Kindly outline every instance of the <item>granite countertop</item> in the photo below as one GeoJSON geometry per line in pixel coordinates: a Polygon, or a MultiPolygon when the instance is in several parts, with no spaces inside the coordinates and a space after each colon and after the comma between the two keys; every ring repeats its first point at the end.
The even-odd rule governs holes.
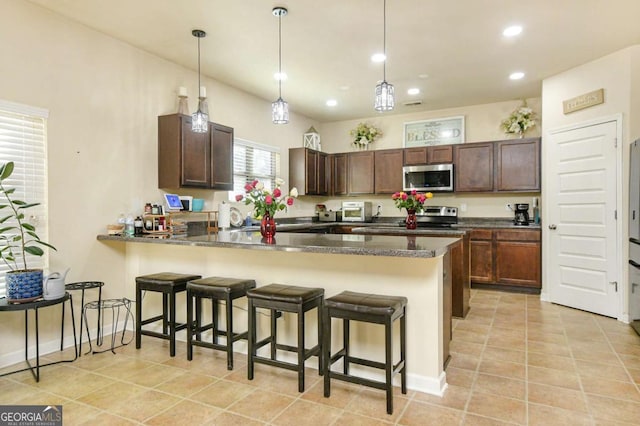
{"type": "Polygon", "coordinates": [[[409,236],[402,238],[395,236],[371,235],[306,234],[291,232],[277,232],[273,243],[264,242],[259,232],[243,230],[234,230],[195,236],[180,235],[159,237],[144,236],[140,237],[128,237],[117,235],[98,235],[97,239],[101,241],[113,241],[190,246],[195,246],[297,252],[378,256],[427,258],[436,257],[445,254],[449,246],[457,242],[459,238],[433,237],[409,236]]]}

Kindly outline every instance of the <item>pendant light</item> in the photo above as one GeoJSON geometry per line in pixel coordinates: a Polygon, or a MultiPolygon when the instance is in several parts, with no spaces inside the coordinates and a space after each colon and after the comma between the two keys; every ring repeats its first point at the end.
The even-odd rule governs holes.
{"type": "Polygon", "coordinates": [[[281,51],[282,51],[281,22],[282,17],[287,15],[288,12],[286,8],[282,7],[276,7],[272,9],[272,14],[278,18],[279,28],[279,70],[278,75],[279,93],[279,97],[276,101],[272,103],[272,122],[275,124],[288,124],[289,118],[288,103],[282,99],[281,93],[282,79],[282,71],[281,60],[282,56],[281,51]]]}
{"type": "Polygon", "coordinates": [[[383,0],[383,53],[385,57],[383,64],[383,81],[376,86],[375,93],[375,102],[374,106],[376,111],[389,111],[394,109],[394,86],[386,81],[386,7],[386,0],[383,0]]]}
{"type": "Polygon", "coordinates": [[[208,125],[209,119],[205,88],[200,86],[200,39],[206,36],[206,31],[196,29],[192,31],[192,35],[198,39],[198,77],[199,99],[197,111],[192,114],[192,131],[198,133],[204,133],[208,132],[208,125]]]}

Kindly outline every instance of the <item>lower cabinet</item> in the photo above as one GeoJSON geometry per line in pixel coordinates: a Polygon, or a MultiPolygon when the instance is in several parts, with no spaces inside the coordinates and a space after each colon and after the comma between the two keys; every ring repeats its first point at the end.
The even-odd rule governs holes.
{"type": "Polygon", "coordinates": [[[474,229],[470,231],[471,263],[471,282],[477,284],[489,284],[499,286],[508,286],[540,290],[541,286],[541,231],[537,229],[508,229],[496,228],[494,229],[474,229]]]}

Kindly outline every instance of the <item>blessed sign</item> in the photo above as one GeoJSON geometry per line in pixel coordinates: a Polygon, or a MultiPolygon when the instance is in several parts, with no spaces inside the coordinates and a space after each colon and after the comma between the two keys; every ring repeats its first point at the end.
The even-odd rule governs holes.
{"type": "Polygon", "coordinates": [[[563,110],[564,114],[567,114],[583,109],[596,105],[604,103],[604,89],[599,89],[576,97],[574,98],[563,101],[563,110]]]}
{"type": "Polygon", "coordinates": [[[453,117],[404,123],[404,147],[416,147],[432,145],[457,144],[464,142],[464,116],[453,117]]]}

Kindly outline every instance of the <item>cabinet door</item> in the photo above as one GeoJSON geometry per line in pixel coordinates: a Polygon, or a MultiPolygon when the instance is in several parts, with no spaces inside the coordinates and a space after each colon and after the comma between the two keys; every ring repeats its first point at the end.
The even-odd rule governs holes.
{"type": "Polygon", "coordinates": [[[328,154],[322,152],[318,152],[317,159],[317,195],[328,195],[329,191],[329,186],[330,180],[328,179],[327,168],[328,158],[328,154]]]}
{"type": "Polygon", "coordinates": [[[234,132],[233,128],[214,123],[210,123],[211,141],[211,187],[215,189],[226,190],[233,190],[233,150],[234,132]]]}
{"type": "Polygon", "coordinates": [[[364,194],[374,194],[374,151],[368,151],[366,152],[360,152],[348,153],[348,160],[347,164],[348,174],[347,184],[348,188],[348,193],[351,195],[364,194]]]}
{"type": "Polygon", "coordinates": [[[348,195],[348,187],[347,183],[348,179],[348,173],[347,168],[348,158],[347,154],[334,154],[333,157],[332,176],[333,192],[334,195],[348,195]]]}
{"type": "Polygon", "coordinates": [[[540,190],[540,138],[529,138],[531,139],[513,140],[496,142],[496,187],[497,191],[536,191],[540,190]]]}
{"type": "Polygon", "coordinates": [[[318,152],[310,149],[305,149],[305,172],[306,190],[306,194],[311,195],[318,195],[318,152]]]}
{"type": "Polygon", "coordinates": [[[428,147],[427,154],[427,159],[429,164],[449,164],[453,162],[453,147],[450,145],[445,145],[441,146],[434,146],[428,147]]]}
{"type": "Polygon", "coordinates": [[[539,242],[511,241],[496,241],[496,283],[501,284],[537,288],[541,288],[540,272],[541,266],[541,248],[539,242]]]}
{"type": "Polygon", "coordinates": [[[404,148],[404,165],[423,165],[427,164],[428,160],[427,147],[420,147],[416,148],[404,148]]]}
{"type": "Polygon", "coordinates": [[[403,177],[402,173],[403,157],[403,149],[395,149],[393,150],[381,150],[375,151],[375,166],[374,170],[375,182],[375,194],[382,194],[393,193],[397,191],[401,191],[403,187],[403,177]]]}
{"type": "Polygon", "coordinates": [[[491,283],[494,281],[493,252],[493,234],[491,229],[475,229],[470,232],[470,255],[471,259],[470,274],[470,278],[472,282],[485,283],[491,283]]]}
{"type": "Polygon", "coordinates": [[[191,131],[191,117],[187,116],[182,116],[182,144],[181,155],[182,159],[181,164],[181,186],[190,187],[200,187],[207,188],[211,179],[210,154],[210,131],[206,133],[197,133],[191,131]]]}
{"type": "Polygon", "coordinates": [[[454,186],[456,192],[488,192],[493,191],[493,152],[494,148],[493,143],[475,143],[471,144],[463,144],[454,146],[454,186]]]}
{"type": "Polygon", "coordinates": [[[541,230],[495,230],[495,279],[496,283],[501,284],[537,288],[541,288],[541,230]]]}

